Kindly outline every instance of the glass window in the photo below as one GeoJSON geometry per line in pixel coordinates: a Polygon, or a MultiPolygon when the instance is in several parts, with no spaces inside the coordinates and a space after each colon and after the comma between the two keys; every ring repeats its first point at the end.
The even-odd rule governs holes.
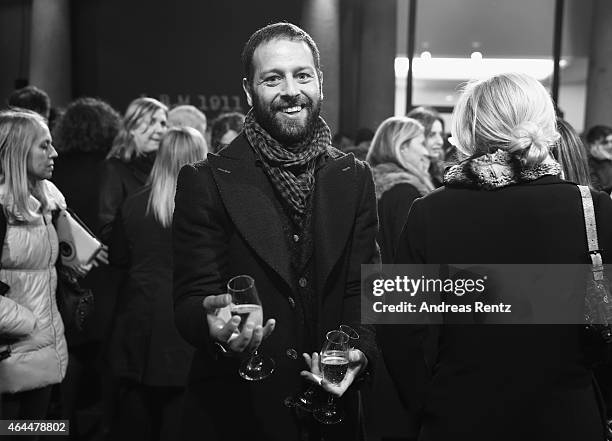
{"type": "MultiPolygon", "coordinates": [[[[451,108],[456,103],[462,84],[471,79],[483,78],[498,73],[510,71],[522,71],[539,79],[550,89],[553,71],[553,49],[555,0],[424,0],[416,2],[416,10],[412,90],[412,106],[424,105],[451,108]]],[[[395,61],[397,84],[401,84],[402,75],[407,75],[408,65],[407,55],[399,52],[395,61]]],[[[398,5],[409,0],[398,0],[398,5]]]]}

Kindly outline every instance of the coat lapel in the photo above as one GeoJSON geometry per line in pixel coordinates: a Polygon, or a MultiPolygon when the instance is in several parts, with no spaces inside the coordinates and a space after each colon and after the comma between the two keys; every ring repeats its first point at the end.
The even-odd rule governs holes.
{"type": "Polygon", "coordinates": [[[355,175],[355,161],[352,154],[335,159],[330,159],[317,174],[314,198],[314,231],[315,263],[319,284],[319,289],[324,289],[331,270],[342,254],[349,236],[352,232],[355,216],[355,197],[357,189],[355,175]]]}
{"type": "Polygon", "coordinates": [[[281,221],[277,212],[274,192],[262,168],[255,166],[255,156],[245,137],[241,134],[236,141],[218,155],[208,154],[208,160],[220,194],[227,211],[234,224],[251,248],[291,287],[290,258],[286,243],[283,236],[283,230],[281,221]]]}

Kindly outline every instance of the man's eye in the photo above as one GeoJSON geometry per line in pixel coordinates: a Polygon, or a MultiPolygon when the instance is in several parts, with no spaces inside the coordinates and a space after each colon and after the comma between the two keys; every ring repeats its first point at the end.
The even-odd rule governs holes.
{"type": "Polygon", "coordinates": [[[278,84],[281,80],[281,77],[279,76],[268,76],[270,77],[266,77],[264,81],[267,85],[274,85],[278,84]]]}
{"type": "Polygon", "coordinates": [[[305,73],[300,73],[297,75],[297,79],[301,81],[306,81],[313,77],[309,74],[305,73]]]}

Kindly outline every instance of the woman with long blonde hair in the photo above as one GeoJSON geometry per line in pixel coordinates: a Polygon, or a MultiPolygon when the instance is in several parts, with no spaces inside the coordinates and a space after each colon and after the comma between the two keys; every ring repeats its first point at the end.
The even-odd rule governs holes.
{"type": "Polygon", "coordinates": [[[105,243],[110,237],[114,219],[120,207],[128,196],[143,187],[146,183],[153,165],[160,141],[167,129],[167,120],[168,108],[160,102],[152,98],[142,97],[131,102],[126,111],[119,130],[102,168],[98,216],[100,228],[100,237],[105,243]]]}
{"type": "Polygon", "coordinates": [[[191,347],[179,336],[174,324],[172,289],[173,272],[171,228],[177,177],[181,167],[204,159],[207,152],[206,142],[197,130],[187,127],[171,128],[161,140],[159,150],[147,185],[129,197],[122,206],[114,228],[110,249],[111,263],[128,269],[128,280],[120,295],[116,311],[116,319],[111,339],[110,359],[113,372],[120,380],[119,424],[122,437],[132,440],[158,438],[160,432],[176,434],[169,439],[176,439],[181,398],[191,360],[191,347]]]}
{"type": "Polygon", "coordinates": [[[51,135],[43,117],[31,111],[2,111],[0,115],[0,201],[6,232],[2,248],[0,279],[9,289],[0,296],[0,351],[6,358],[0,362],[0,393],[2,397],[2,416],[8,419],[45,419],[53,385],[61,382],[65,376],[68,358],[63,322],[58,311],[56,299],[57,277],[55,263],[58,257],[58,238],[52,222],[52,210],[65,209],[66,205],[63,195],[50,181],[57,153],[52,144],[51,135]]]}
{"type": "Polygon", "coordinates": [[[382,263],[388,263],[392,262],[395,247],[409,210],[414,200],[427,194],[434,189],[428,170],[429,164],[429,155],[424,143],[424,128],[417,120],[406,117],[391,117],[382,122],[375,134],[365,160],[372,166],[376,195],[378,202],[379,224],[378,242],[381,248],[382,263]]]}

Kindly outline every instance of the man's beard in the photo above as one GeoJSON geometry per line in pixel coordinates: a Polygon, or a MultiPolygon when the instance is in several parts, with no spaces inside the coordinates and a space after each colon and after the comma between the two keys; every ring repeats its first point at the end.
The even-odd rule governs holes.
{"type": "Polygon", "coordinates": [[[272,103],[268,106],[261,102],[258,96],[254,95],[254,100],[253,110],[255,119],[268,133],[273,138],[279,142],[282,146],[293,146],[301,143],[311,136],[313,132],[320,113],[321,102],[320,98],[315,104],[309,97],[302,95],[291,98],[283,98],[272,103]],[[304,122],[300,120],[293,120],[277,115],[285,108],[293,107],[298,105],[303,107],[307,112],[306,118],[304,122]]]}

